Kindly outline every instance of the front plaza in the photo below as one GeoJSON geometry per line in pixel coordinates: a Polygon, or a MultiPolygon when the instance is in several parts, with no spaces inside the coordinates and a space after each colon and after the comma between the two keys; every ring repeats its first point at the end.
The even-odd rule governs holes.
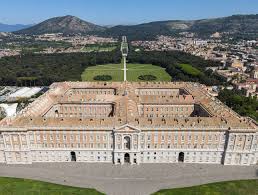
{"type": "Polygon", "coordinates": [[[126,164],[159,163],[191,163],[237,165],[253,165],[258,163],[258,140],[257,125],[252,119],[241,117],[207,92],[206,86],[197,83],[175,82],[126,82],[65,82],[52,84],[49,91],[41,96],[16,116],[11,118],[6,118],[0,122],[0,162],[10,164],[28,164],[40,162],[75,162],[126,164]]]}
{"type": "Polygon", "coordinates": [[[156,163],[146,163],[139,165],[114,165],[110,163],[90,163],[70,162],[66,163],[52,162],[46,162],[42,163],[38,163],[19,165],[14,165],[0,164],[0,177],[7,177],[24,178],[49,182],[65,185],[86,188],[94,188],[105,194],[112,195],[149,195],[161,189],[179,188],[217,182],[235,180],[258,179],[258,165],[246,166],[226,166],[217,164],[197,164],[175,163],[164,163],[160,164],[156,163]]]}

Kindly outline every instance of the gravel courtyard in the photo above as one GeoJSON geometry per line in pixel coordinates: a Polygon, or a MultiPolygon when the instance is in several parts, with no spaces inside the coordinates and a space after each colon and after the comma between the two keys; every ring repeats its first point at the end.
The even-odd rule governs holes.
{"type": "Polygon", "coordinates": [[[31,165],[10,165],[0,164],[0,176],[33,179],[61,184],[88,188],[86,187],[94,188],[109,195],[147,195],[161,189],[168,188],[183,187],[220,181],[246,179],[258,179],[258,166],[231,166],[199,164],[155,164],[127,165],[119,166],[111,164],[93,163],[95,164],[81,163],[35,163],[31,165]]]}

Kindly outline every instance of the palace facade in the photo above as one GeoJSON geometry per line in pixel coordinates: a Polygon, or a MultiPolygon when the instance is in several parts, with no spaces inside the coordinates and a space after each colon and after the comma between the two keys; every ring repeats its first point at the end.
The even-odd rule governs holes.
{"type": "Polygon", "coordinates": [[[93,163],[100,162],[119,164],[128,163],[132,164],[151,163],[208,163],[230,165],[250,165],[258,163],[258,133],[257,124],[251,119],[240,116],[208,93],[206,86],[196,83],[174,82],[64,82],[51,84],[49,91],[45,93],[14,117],[3,119],[0,123],[0,162],[10,164],[28,164],[36,162],[69,162],[73,161],[93,163]]]}

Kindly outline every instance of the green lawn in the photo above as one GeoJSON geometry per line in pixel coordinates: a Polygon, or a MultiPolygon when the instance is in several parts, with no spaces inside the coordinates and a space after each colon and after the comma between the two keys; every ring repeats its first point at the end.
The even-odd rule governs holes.
{"type": "MultiPolygon", "coordinates": [[[[153,75],[157,77],[157,81],[171,81],[171,78],[169,74],[163,68],[149,64],[127,64],[127,80],[130,81],[141,81],[137,78],[141,75],[153,75]]],[[[82,81],[94,81],[94,76],[101,75],[108,75],[112,76],[112,81],[123,81],[123,65],[121,64],[109,64],[105,65],[99,65],[87,68],[82,74],[82,81]]]]}
{"type": "Polygon", "coordinates": [[[187,74],[194,76],[198,76],[204,73],[201,72],[201,71],[195,68],[189,64],[180,64],[179,67],[187,74]]]}
{"type": "Polygon", "coordinates": [[[165,190],[161,190],[153,194],[154,195],[258,195],[258,180],[242,180],[240,181],[236,181],[222,182],[203,185],[191,187],[183,188],[169,189],[165,190]]]}
{"type": "Polygon", "coordinates": [[[0,195],[100,195],[104,194],[99,192],[94,189],[90,189],[73,187],[54,184],[45,182],[30,180],[22,179],[10,178],[6,178],[0,177],[0,195]]]}
{"type": "Polygon", "coordinates": [[[86,52],[91,52],[95,51],[100,52],[109,52],[114,50],[118,47],[115,45],[97,45],[93,44],[95,45],[87,45],[81,49],[81,51],[86,52]]]}

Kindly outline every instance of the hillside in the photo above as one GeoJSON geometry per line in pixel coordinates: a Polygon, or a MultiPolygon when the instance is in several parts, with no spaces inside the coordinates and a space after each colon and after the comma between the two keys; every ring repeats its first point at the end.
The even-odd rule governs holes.
{"type": "Polygon", "coordinates": [[[235,15],[228,17],[212,19],[199,20],[195,21],[194,25],[190,27],[190,31],[198,33],[206,34],[210,34],[216,32],[226,32],[231,34],[246,33],[258,33],[258,14],[254,15],[235,15]]]}
{"type": "Polygon", "coordinates": [[[258,37],[258,14],[254,15],[236,15],[227,17],[211,19],[193,20],[186,21],[182,20],[174,20],[153,22],[136,25],[128,26],[124,26],[122,25],[113,27],[108,29],[101,34],[111,36],[119,36],[126,35],[132,39],[152,39],[159,35],[177,35],[181,32],[194,32],[197,36],[202,37],[208,37],[214,33],[218,32],[226,34],[230,34],[233,36],[239,36],[244,35],[253,38],[258,37]]]}
{"type": "Polygon", "coordinates": [[[85,21],[73,16],[67,15],[69,16],[57,17],[49,19],[29,28],[24,29],[19,31],[14,32],[20,34],[35,34],[54,33],[75,34],[80,34],[78,33],[84,34],[95,31],[101,31],[105,30],[105,28],[85,21]]]}

